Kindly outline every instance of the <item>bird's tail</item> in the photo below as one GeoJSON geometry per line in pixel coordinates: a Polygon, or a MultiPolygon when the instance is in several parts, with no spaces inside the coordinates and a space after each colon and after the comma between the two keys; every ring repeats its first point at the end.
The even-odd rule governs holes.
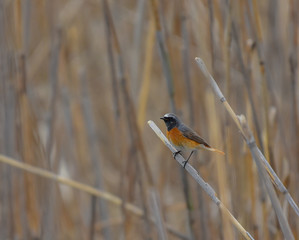
{"type": "Polygon", "coordinates": [[[210,147],[204,146],[205,149],[210,151],[218,153],[222,155],[226,155],[225,154],[223,151],[210,147]]]}

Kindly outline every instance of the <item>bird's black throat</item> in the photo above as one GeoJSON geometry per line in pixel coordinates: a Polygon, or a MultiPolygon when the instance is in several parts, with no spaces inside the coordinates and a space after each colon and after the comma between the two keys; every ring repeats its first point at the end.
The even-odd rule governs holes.
{"type": "Polygon", "coordinates": [[[167,131],[169,131],[176,127],[177,125],[177,123],[173,121],[168,121],[170,122],[165,122],[165,123],[167,127],[167,131]]]}

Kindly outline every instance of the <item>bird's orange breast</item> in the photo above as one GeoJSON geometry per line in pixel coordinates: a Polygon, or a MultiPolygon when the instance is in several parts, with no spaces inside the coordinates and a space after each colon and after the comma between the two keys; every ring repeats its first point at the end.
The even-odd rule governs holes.
{"type": "Polygon", "coordinates": [[[193,149],[197,148],[200,144],[190,139],[185,137],[179,129],[175,127],[176,128],[174,128],[167,132],[167,136],[170,141],[171,141],[173,145],[180,147],[188,148],[193,149]]]}

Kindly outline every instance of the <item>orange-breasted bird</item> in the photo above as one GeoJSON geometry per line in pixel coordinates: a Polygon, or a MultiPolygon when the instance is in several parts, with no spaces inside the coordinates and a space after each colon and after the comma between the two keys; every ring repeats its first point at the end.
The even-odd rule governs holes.
{"type": "Polygon", "coordinates": [[[176,148],[178,150],[175,154],[174,152],[174,157],[178,154],[183,150],[191,150],[191,152],[189,156],[186,161],[183,162],[184,169],[186,165],[194,151],[201,149],[209,150],[210,151],[219,153],[223,155],[225,153],[217,149],[213,148],[201,137],[193,130],[184,124],[175,114],[171,113],[166,113],[163,117],[159,118],[161,119],[165,122],[167,129],[167,137],[170,141],[176,148]]]}

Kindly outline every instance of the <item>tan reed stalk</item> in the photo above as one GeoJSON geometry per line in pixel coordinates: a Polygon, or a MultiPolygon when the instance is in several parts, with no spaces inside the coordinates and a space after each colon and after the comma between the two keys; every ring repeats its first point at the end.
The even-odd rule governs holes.
{"type": "Polygon", "coordinates": [[[269,132],[269,100],[267,82],[265,68],[265,59],[263,50],[261,46],[263,42],[263,38],[262,34],[261,23],[259,12],[256,0],[252,0],[250,1],[249,2],[250,6],[247,5],[248,9],[252,9],[252,17],[250,18],[253,35],[255,43],[252,43],[256,45],[256,46],[259,62],[260,72],[262,76],[262,85],[263,107],[263,118],[264,132],[263,137],[265,153],[264,152],[266,159],[270,160],[270,156],[269,149],[270,151],[269,132]]]}
{"type": "MultiPolygon", "coordinates": [[[[194,124],[194,109],[192,89],[191,83],[190,70],[190,63],[189,56],[190,48],[188,27],[187,23],[188,17],[186,13],[185,6],[186,3],[182,2],[178,5],[180,13],[178,17],[180,17],[181,36],[183,41],[182,54],[182,63],[184,79],[186,87],[186,91],[188,102],[189,118],[190,124],[193,128],[194,124]]],[[[196,233],[198,232],[196,228],[196,223],[194,214],[192,214],[192,195],[190,189],[189,182],[186,173],[180,169],[180,172],[183,185],[183,190],[186,204],[187,212],[187,225],[190,237],[191,240],[196,239],[196,233]]],[[[199,232],[204,232],[203,230],[199,232]]]]}
{"type": "MultiPolygon", "coordinates": [[[[134,123],[135,119],[135,111],[132,100],[131,96],[128,89],[127,82],[124,71],[124,64],[121,51],[120,45],[117,34],[111,14],[109,4],[107,0],[102,0],[102,4],[104,17],[106,28],[106,38],[108,43],[111,42],[114,48],[109,44],[109,50],[108,54],[111,55],[110,60],[110,65],[111,71],[113,71],[115,76],[119,75],[120,84],[122,95],[122,100],[124,103],[126,122],[129,135],[131,143],[131,148],[135,148],[140,155],[145,168],[146,177],[152,185],[153,183],[152,176],[149,168],[145,152],[141,141],[138,141],[140,136],[138,133],[139,129],[134,123]],[[116,53],[116,62],[119,64],[115,64],[113,56],[113,49],[116,53]]],[[[145,187],[143,186],[139,188],[140,190],[141,200],[144,204],[142,205],[145,215],[145,223],[146,227],[147,235],[151,235],[151,231],[147,228],[151,226],[148,224],[149,220],[148,213],[147,199],[145,195],[145,187]]],[[[139,173],[138,183],[143,185],[143,180],[141,175],[140,177],[141,171],[136,170],[140,168],[140,163],[137,157],[133,157],[135,169],[134,173],[137,179],[139,173]]],[[[131,219],[126,219],[124,224],[126,236],[129,233],[131,224],[131,219]]],[[[135,182],[129,185],[135,187],[135,182]]],[[[125,212],[123,216],[126,216],[125,212]]]]}
{"type": "MultiPolygon", "coordinates": [[[[3,163],[8,164],[19,169],[21,169],[29,173],[30,173],[49,179],[56,181],[56,182],[64,184],[76,189],[86,192],[93,195],[104,199],[116,205],[120,205],[121,203],[121,199],[107,192],[102,191],[85,184],[80,183],[57,175],[49,171],[21,162],[3,155],[0,155],[0,161],[3,163]]],[[[131,204],[126,204],[126,209],[131,212],[138,216],[142,216],[142,210],[139,208],[131,204]]]]}
{"type": "MultiPolygon", "coordinates": [[[[142,48],[143,38],[143,31],[145,27],[145,22],[146,18],[145,16],[147,0],[138,0],[137,3],[136,15],[134,23],[135,27],[134,28],[133,47],[134,45],[133,52],[133,58],[131,61],[131,70],[132,74],[131,81],[131,85],[136,87],[133,87],[133,92],[137,91],[137,88],[139,85],[139,80],[142,67],[141,55],[143,52],[142,48]]],[[[134,99],[135,103],[138,99],[134,99]]]]}
{"type": "MultiPolygon", "coordinates": [[[[108,192],[102,191],[86,184],[81,183],[58,175],[51,172],[31,165],[26,163],[21,162],[9,157],[0,154],[0,162],[14,167],[18,169],[24,170],[26,173],[30,173],[53,181],[59,183],[66,185],[73,188],[103,199],[115,205],[120,206],[122,205],[122,200],[118,197],[108,192]]],[[[126,210],[139,217],[144,217],[144,212],[140,208],[130,203],[125,203],[124,206],[126,210]]],[[[172,234],[176,236],[181,239],[189,239],[185,235],[181,234],[172,227],[167,224],[165,224],[166,229],[172,234]]],[[[150,221],[155,222],[152,217],[150,221]]]]}
{"type": "Polygon", "coordinates": [[[174,98],[174,94],[173,77],[172,75],[170,61],[165,42],[163,38],[162,33],[161,21],[160,21],[158,5],[157,0],[151,0],[151,9],[154,17],[155,23],[156,33],[156,37],[159,51],[162,64],[163,72],[166,80],[168,92],[170,100],[171,107],[171,111],[175,113],[176,112],[176,108],[174,98]]]}
{"type": "MultiPolygon", "coordinates": [[[[290,44],[289,54],[290,81],[291,91],[292,105],[291,109],[292,127],[293,131],[292,132],[292,151],[293,153],[291,163],[291,173],[290,171],[291,178],[295,179],[293,187],[294,190],[297,189],[297,184],[299,181],[299,165],[297,157],[299,154],[299,137],[298,139],[299,133],[299,127],[298,104],[298,96],[296,93],[296,89],[298,89],[298,39],[299,39],[298,34],[299,33],[298,26],[299,26],[298,22],[299,18],[297,9],[299,8],[299,2],[295,0],[288,1],[290,5],[289,10],[289,16],[290,20],[289,29],[289,46],[290,44]]],[[[299,229],[297,226],[297,232],[294,231],[295,238],[299,238],[299,229]]],[[[296,226],[295,220],[291,226],[296,226]]],[[[299,194],[297,191],[297,199],[299,199],[299,194]]]]}
{"type": "MultiPolygon", "coordinates": [[[[222,201],[224,205],[231,209],[231,203],[230,198],[231,200],[230,191],[228,185],[228,176],[229,174],[226,169],[226,165],[221,156],[218,154],[212,157],[215,158],[217,180],[219,195],[219,197],[222,201]]],[[[222,150],[223,137],[221,134],[220,123],[220,119],[216,112],[215,103],[213,96],[210,90],[206,95],[207,101],[210,107],[207,111],[208,116],[208,120],[210,124],[211,128],[209,132],[210,134],[210,139],[213,144],[222,150]]],[[[233,239],[233,230],[226,218],[227,217],[224,213],[221,217],[222,217],[223,234],[225,239],[233,239]]]]}
{"type": "Polygon", "coordinates": [[[117,124],[119,123],[120,113],[120,103],[119,90],[116,73],[116,67],[112,46],[111,28],[109,24],[109,18],[105,5],[105,1],[102,1],[102,6],[103,12],[105,19],[105,27],[107,50],[108,59],[109,63],[110,73],[111,82],[112,94],[111,93],[113,103],[114,111],[114,116],[117,124]]]}
{"type": "MultiPolygon", "coordinates": [[[[39,164],[43,165],[45,160],[42,155],[39,151],[41,147],[39,140],[36,133],[37,120],[32,110],[29,99],[27,93],[27,81],[25,57],[26,56],[22,55],[20,61],[20,71],[21,75],[19,80],[19,84],[17,88],[18,93],[17,96],[17,122],[19,131],[18,134],[18,150],[20,154],[26,163],[37,164],[37,156],[41,158],[39,164]],[[31,150],[32,147],[35,150],[31,150]]],[[[38,200],[36,196],[40,189],[38,189],[38,185],[33,176],[28,175],[30,174],[25,173],[20,179],[25,183],[22,185],[24,191],[19,194],[27,201],[24,205],[25,209],[21,209],[23,210],[27,220],[24,228],[25,234],[28,230],[28,234],[37,232],[40,227],[40,223],[42,222],[40,214],[38,200]]]]}
{"type": "Polygon", "coordinates": [[[145,57],[143,74],[141,87],[139,95],[138,114],[138,125],[142,130],[146,117],[146,109],[150,87],[151,79],[152,75],[151,72],[153,60],[153,52],[155,40],[155,24],[153,19],[152,17],[149,21],[149,28],[147,36],[145,51],[145,57]]]}
{"type": "MultiPolygon", "coordinates": [[[[129,131],[129,135],[133,146],[138,152],[138,156],[140,161],[136,161],[137,170],[137,174],[139,174],[139,179],[141,195],[145,216],[146,223],[148,223],[148,217],[147,200],[145,184],[142,177],[141,172],[141,166],[144,168],[147,182],[149,185],[148,191],[157,204],[159,200],[159,195],[155,188],[153,177],[151,172],[142,137],[141,136],[141,132],[137,122],[137,117],[134,104],[130,93],[128,87],[127,79],[125,73],[124,59],[123,58],[118,38],[109,7],[108,1],[103,0],[103,4],[105,8],[107,16],[106,17],[106,23],[111,29],[111,35],[114,42],[117,56],[118,64],[118,70],[120,81],[121,91],[122,89],[123,100],[126,111],[127,122],[129,131]],[[141,160],[142,166],[140,163],[141,160]]],[[[160,218],[158,222],[163,223],[159,227],[158,233],[160,233],[159,237],[163,239],[166,234],[162,234],[161,230],[165,231],[165,224],[161,213],[161,209],[154,215],[160,218]]],[[[146,226],[147,233],[150,237],[151,232],[150,225],[148,224],[146,226]]],[[[157,207],[160,205],[152,203],[157,207]]]]}
{"type": "MultiPolygon", "coordinates": [[[[159,15],[159,12],[161,12],[162,6],[161,8],[162,3],[161,1],[159,5],[157,0],[151,0],[151,8],[153,16],[154,16],[156,33],[156,38],[159,52],[162,63],[163,72],[166,80],[167,88],[170,101],[171,109],[172,112],[176,113],[177,109],[175,102],[174,95],[174,84],[173,77],[171,69],[170,56],[167,46],[167,39],[163,39],[162,32],[166,32],[164,19],[163,16],[159,15]]],[[[190,230],[190,233],[192,240],[194,236],[194,232],[192,228],[191,207],[191,193],[189,190],[188,180],[186,176],[184,171],[180,170],[181,179],[183,187],[184,198],[185,198],[187,208],[188,226],[190,230]]]]}
{"type": "Polygon", "coordinates": [[[182,51],[182,61],[184,78],[186,86],[186,91],[188,102],[189,118],[191,128],[192,127],[194,127],[194,105],[192,87],[191,82],[191,78],[190,59],[189,61],[190,55],[190,35],[188,31],[189,16],[188,16],[185,7],[186,9],[186,3],[181,3],[179,4],[180,10],[179,8],[180,13],[179,15],[180,19],[180,23],[182,40],[183,44],[182,51]]]}
{"type": "MultiPolygon", "coordinates": [[[[225,205],[231,208],[231,204],[229,201],[229,196],[230,194],[228,190],[227,183],[227,177],[225,165],[223,161],[216,161],[217,171],[217,177],[219,189],[219,196],[222,200],[225,205]]],[[[212,73],[216,73],[215,65],[216,47],[215,45],[216,37],[214,33],[215,31],[215,20],[214,14],[215,16],[214,8],[215,8],[212,0],[209,0],[208,2],[210,30],[210,45],[211,59],[212,73]]],[[[216,136],[213,140],[213,144],[219,145],[220,141],[219,140],[224,138],[219,136],[220,130],[217,126],[219,125],[216,119],[220,119],[216,115],[215,111],[213,111],[213,107],[207,109],[208,114],[210,118],[208,120],[211,124],[212,128],[211,129],[211,136],[216,136]]],[[[225,219],[226,215],[222,214],[222,222],[223,222],[222,226],[223,234],[225,239],[233,239],[233,232],[231,227],[225,219]]],[[[214,102],[211,95],[206,94],[207,98],[207,102],[212,106],[214,106],[214,102]]],[[[215,156],[216,160],[220,156],[215,156]]]]}
{"type": "Polygon", "coordinates": [[[248,98],[250,103],[251,109],[253,116],[253,120],[256,130],[257,138],[262,150],[264,149],[263,144],[260,127],[258,120],[256,109],[254,101],[253,94],[250,84],[250,78],[248,70],[246,67],[245,62],[243,58],[241,46],[239,39],[239,36],[237,31],[237,27],[235,21],[232,21],[232,35],[234,38],[236,43],[237,49],[237,57],[241,67],[241,72],[243,76],[243,80],[244,80],[246,86],[246,90],[248,94],[248,98]]]}
{"type": "MultiPolygon", "coordinates": [[[[45,37],[37,43],[35,48],[31,55],[29,56],[28,57],[28,78],[30,79],[34,78],[37,73],[41,68],[50,51],[51,43],[49,38],[45,37]]],[[[70,1],[66,4],[65,5],[59,13],[57,25],[62,29],[64,29],[68,27],[72,22],[74,18],[78,15],[78,13],[82,8],[85,1],[83,0],[73,0],[75,1],[70,1]]],[[[37,8],[41,10],[45,7],[41,4],[43,2],[38,2],[37,4],[37,8]]]]}

